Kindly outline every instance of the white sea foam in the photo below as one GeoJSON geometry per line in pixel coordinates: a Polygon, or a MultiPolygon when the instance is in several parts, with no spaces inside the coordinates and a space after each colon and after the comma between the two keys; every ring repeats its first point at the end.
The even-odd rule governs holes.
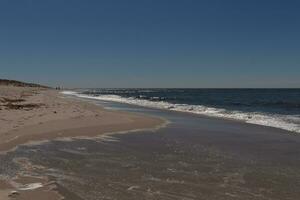
{"type": "Polygon", "coordinates": [[[33,183],[24,185],[23,186],[18,188],[18,190],[26,191],[27,190],[33,190],[43,187],[42,183],[33,183]]]}
{"type": "Polygon", "coordinates": [[[249,123],[267,126],[278,128],[294,132],[300,133],[300,116],[290,115],[271,114],[255,112],[229,111],[231,110],[210,107],[199,105],[175,104],[163,101],[152,101],[141,99],[131,98],[126,98],[116,95],[107,95],[93,96],[82,94],[72,91],[63,91],[62,93],[67,95],[71,95],[83,98],[99,100],[116,102],[129,104],[136,105],[153,108],[164,109],[176,111],[185,112],[204,115],[214,117],[226,118],[231,119],[240,120],[249,123]]]}

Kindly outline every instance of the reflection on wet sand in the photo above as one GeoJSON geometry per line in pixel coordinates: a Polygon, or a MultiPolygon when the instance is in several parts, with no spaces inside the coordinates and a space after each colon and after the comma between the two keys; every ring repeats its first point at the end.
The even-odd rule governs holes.
{"type": "MultiPolygon", "coordinates": [[[[55,185],[54,191],[58,191],[70,199],[129,199],[161,199],[165,200],[184,199],[239,199],[243,200],[284,199],[297,199],[300,194],[300,170],[299,151],[297,147],[300,143],[298,137],[280,132],[275,129],[242,124],[236,122],[219,120],[171,113],[167,113],[165,117],[171,116],[172,124],[155,132],[145,131],[111,136],[104,139],[78,139],[71,141],[54,141],[39,145],[21,147],[1,158],[1,163],[13,162],[17,166],[15,170],[2,167],[1,173],[14,175],[17,171],[21,171],[25,174],[33,176],[44,176],[55,185]]],[[[10,164],[5,166],[14,166],[10,164]]]]}

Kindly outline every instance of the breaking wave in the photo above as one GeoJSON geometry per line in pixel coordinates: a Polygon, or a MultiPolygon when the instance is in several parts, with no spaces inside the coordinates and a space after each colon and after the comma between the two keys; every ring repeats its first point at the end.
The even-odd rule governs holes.
{"type": "Polygon", "coordinates": [[[291,115],[275,114],[271,114],[260,112],[247,112],[231,110],[211,107],[200,105],[179,104],[171,103],[161,100],[158,101],[157,99],[149,100],[131,97],[122,97],[118,95],[100,95],[98,96],[82,94],[72,91],[63,91],[62,93],[67,95],[71,95],[83,98],[99,100],[106,101],[110,101],[135,105],[153,108],[169,110],[191,113],[209,116],[214,117],[224,118],[238,120],[248,123],[278,128],[294,132],[300,133],[300,115],[291,115]]]}

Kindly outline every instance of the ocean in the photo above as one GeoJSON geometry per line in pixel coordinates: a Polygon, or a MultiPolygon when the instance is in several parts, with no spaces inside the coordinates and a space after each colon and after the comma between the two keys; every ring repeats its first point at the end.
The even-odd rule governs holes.
{"type": "Polygon", "coordinates": [[[146,107],[191,113],[209,116],[243,121],[249,123],[273,127],[279,128],[293,132],[300,133],[300,89],[139,89],[134,88],[132,89],[80,89],[75,92],[65,91],[64,94],[72,94],[81,97],[92,99],[96,99],[104,101],[110,101],[135,105],[146,107]]]}

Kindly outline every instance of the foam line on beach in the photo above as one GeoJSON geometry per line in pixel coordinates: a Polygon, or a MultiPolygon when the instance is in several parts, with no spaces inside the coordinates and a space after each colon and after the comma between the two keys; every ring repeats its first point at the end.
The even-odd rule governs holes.
{"type": "Polygon", "coordinates": [[[63,91],[62,94],[70,95],[82,98],[98,100],[115,102],[154,108],[184,112],[198,114],[213,117],[232,119],[242,121],[248,123],[266,126],[278,128],[294,132],[300,133],[300,116],[290,115],[271,114],[256,112],[249,112],[235,111],[218,108],[210,107],[199,105],[175,104],[164,101],[151,101],[143,99],[130,98],[126,98],[116,95],[102,95],[96,96],[81,94],[77,92],[73,91],[63,91]]]}

